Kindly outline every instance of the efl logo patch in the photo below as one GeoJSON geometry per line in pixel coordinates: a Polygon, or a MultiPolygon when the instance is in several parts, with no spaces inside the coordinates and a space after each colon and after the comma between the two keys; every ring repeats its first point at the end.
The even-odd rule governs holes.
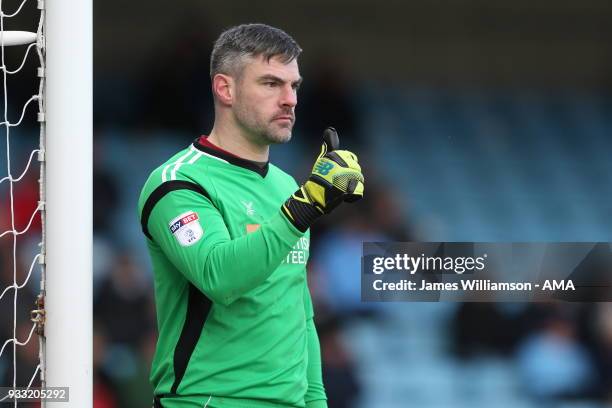
{"type": "Polygon", "coordinates": [[[198,214],[192,211],[189,211],[173,219],[169,224],[169,229],[181,246],[189,246],[195,244],[203,235],[203,230],[199,221],[198,214]]]}

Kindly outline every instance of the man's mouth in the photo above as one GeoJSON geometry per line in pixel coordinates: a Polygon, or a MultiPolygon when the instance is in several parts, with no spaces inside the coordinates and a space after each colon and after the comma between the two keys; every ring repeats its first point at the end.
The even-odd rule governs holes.
{"type": "Polygon", "coordinates": [[[282,116],[278,116],[273,119],[274,121],[279,120],[287,120],[291,122],[295,121],[293,116],[285,115],[280,115],[282,116]]]}

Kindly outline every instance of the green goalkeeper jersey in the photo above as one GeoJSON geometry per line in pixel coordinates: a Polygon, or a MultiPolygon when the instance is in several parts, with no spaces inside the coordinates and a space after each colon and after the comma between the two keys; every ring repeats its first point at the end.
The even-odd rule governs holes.
{"type": "Polygon", "coordinates": [[[306,264],[309,254],[309,231],[302,233],[291,224],[280,211],[281,205],[298,187],[293,178],[271,164],[260,165],[215,148],[201,138],[153,171],[144,186],[138,203],[140,219],[153,266],[158,329],[159,334],[150,377],[156,394],[164,407],[202,406],[226,408],[277,407],[327,407],[322,381],[319,344],[313,321],[313,311],[306,278],[306,264]]]}

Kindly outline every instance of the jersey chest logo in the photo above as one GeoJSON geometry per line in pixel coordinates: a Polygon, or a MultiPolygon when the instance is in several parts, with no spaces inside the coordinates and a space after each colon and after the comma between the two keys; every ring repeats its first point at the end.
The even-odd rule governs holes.
{"type": "Polygon", "coordinates": [[[189,246],[194,244],[202,238],[203,234],[203,230],[197,213],[193,211],[189,211],[182,214],[172,220],[169,224],[169,229],[171,233],[177,240],[181,246],[189,246]]]}
{"type": "Polygon", "coordinates": [[[255,210],[253,208],[253,202],[247,202],[243,200],[241,200],[242,205],[245,207],[246,214],[250,216],[252,216],[255,214],[255,210]]]}

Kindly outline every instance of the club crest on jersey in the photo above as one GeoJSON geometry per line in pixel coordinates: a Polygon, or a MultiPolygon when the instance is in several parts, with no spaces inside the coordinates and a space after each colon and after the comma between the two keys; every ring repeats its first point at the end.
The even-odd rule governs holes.
{"type": "Polygon", "coordinates": [[[247,202],[243,200],[241,200],[241,202],[245,208],[246,214],[250,216],[252,216],[255,214],[255,210],[253,208],[253,202],[247,202]]]}
{"type": "Polygon", "coordinates": [[[197,213],[193,211],[189,211],[180,215],[172,220],[169,224],[169,229],[171,233],[177,240],[181,246],[189,246],[195,244],[203,235],[203,230],[199,221],[199,218],[197,213]]]}

